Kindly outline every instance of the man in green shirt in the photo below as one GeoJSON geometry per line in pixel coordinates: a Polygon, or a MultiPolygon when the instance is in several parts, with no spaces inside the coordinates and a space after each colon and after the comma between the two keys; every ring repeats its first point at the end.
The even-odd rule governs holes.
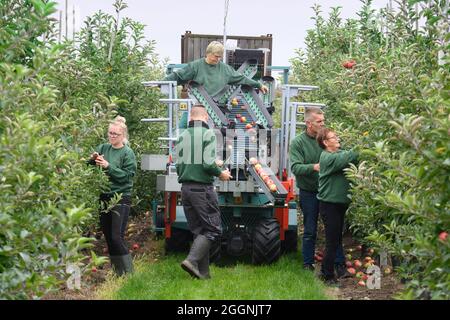
{"type": "MultiPolygon", "coordinates": [[[[306,130],[295,138],[292,142],[290,148],[290,163],[292,172],[296,178],[296,183],[299,190],[299,204],[303,214],[303,220],[304,230],[302,242],[302,246],[303,264],[305,269],[315,271],[314,261],[318,219],[319,215],[319,200],[317,199],[318,189],[318,180],[320,167],[319,161],[322,150],[315,139],[318,132],[324,125],[325,121],[323,111],[318,108],[307,108],[304,115],[306,126],[306,130]]],[[[346,276],[345,259],[342,247],[337,248],[335,264],[338,277],[346,276]]]]}
{"type": "Polygon", "coordinates": [[[177,81],[178,84],[184,84],[191,80],[195,81],[203,86],[208,94],[213,97],[219,93],[226,85],[231,84],[236,85],[245,84],[260,89],[264,94],[268,91],[267,87],[256,81],[248,78],[235,70],[230,66],[220,61],[224,52],[224,47],[219,41],[213,41],[206,47],[206,57],[195,60],[189,63],[183,68],[175,71],[171,74],[165,77],[165,81],[177,81]]]}
{"type": "Polygon", "coordinates": [[[218,240],[222,233],[221,218],[217,195],[213,187],[214,176],[226,182],[231,178],[229,170],[222,170],[216,163],[216,146],[215,133],[207,126],[208,114],[203,105],[196,105],[192,107],[188,126],[179,137],[176,144],[177,159],[176,166],[178,177],[178,182],[182,184],[181,191],[181,199],[190,231],[194,234],[194,241],[187,257],[180,266],[194,277],[201,279],[209,279],[209,250],[213,242],[218,240]]]}

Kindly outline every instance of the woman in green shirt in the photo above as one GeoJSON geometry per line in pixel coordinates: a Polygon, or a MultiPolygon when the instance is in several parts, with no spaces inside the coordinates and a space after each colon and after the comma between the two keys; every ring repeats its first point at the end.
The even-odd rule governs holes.
{"type": "Polygon", "coordinates": [[[321,154],[319,164],[320,164],[318,197],[319,201],[319,208],[325,227],[326,245],[325,256],[322,262],[321,271],[321,277],[326,283],[331,284],[336,283],[336,278],[334,272],[334,262],[337,248],[342,245],[342,239],[344,223],[344,217],[350,202],[348,195],[349,187],[349,182],[345,176],[344,169],[349,167],[350,163],[356,163],[358,156],[356,152],[340,150],[340,141],[335,132],[327,128],[323,128],[318,133],[316,137],[319,146],[324,150],[321,154]]]}
{"type": "Polygon", "coordinates": [[[112,266],[117,275],[121,275],[128,272],[132,272],[133,269],[131,256],[124,240],[124,236],[128,220],[131,202],[131,196],[133,181],[137,166],[134,152],[127,144],[128,133],[125,118],[118,116],[114,121],[110,123],[108,130],[108,137],[109,143],[102,144],[96,148],[96,152],[92,153],[90,163],[102,167],[105,173],[109,176],[110,188],[107,192],[100,194],[100,199],[103,211],[100,214],[100,224],[106,240],[111,261],[112,266]],[[104,211],[108,206],[108,202],[113,198],[119,196],[120,200],[113,208],[108,211],[104,211]]]}

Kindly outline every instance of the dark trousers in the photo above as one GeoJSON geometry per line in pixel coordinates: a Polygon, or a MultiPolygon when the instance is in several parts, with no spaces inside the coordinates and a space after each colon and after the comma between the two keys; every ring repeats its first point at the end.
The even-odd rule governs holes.
{"type": "MultiPolygon", "coordinates": [[[[312,192],[304,190],[300,190],[299,204],[302,211],[303,217],[303,223],[304,229],[302,241],[302,246],[303,264],[314,264],[315,247],[317,235],[317,229],[319,214],[319,201],[317,198],[317,192],[312,192]]],[[[345,264],[345,259],[342,246],[341,246],[336,249],[335,262],[337,264],[345,264]]]]}
{"type": "Polygon", "coordinates": [[[325,228],[326,244],[325,256],[322,262],[322,274],[328,279],[334,278],[334,264],[336,256],[336,250],[340,247],[342,247],[342,242],[344,222],[344,217],[348,208],[348,204],[343,204],[320,201],[319,204],[320,211],[325,228]]]}
{"type": "Polygon", "coordinates": [[[196,183],[182,183],[181,196],[184,211],[190,231],[196,236],[201,234],[210,240],[213,241],[217,240],[222,233],[221,218],[217,195],[214,189],[213,185],[196,183]]]}
{"type": "MultiPolygon", "coordinates": [[[[100,214],[100,222],[101,228],[106,240],[110,257],[111,256],[120,256],[128,254],[129,251],[125,243],[124,238],[129,216],[131,201],[130,196],[123,196],[119,203],[110,210],[106,212],[103,211],[100,214]]],[[[103,194],[100,197],[102,211],[107,209],[107,202],[111,199],[111,195],[103,194]]]]}

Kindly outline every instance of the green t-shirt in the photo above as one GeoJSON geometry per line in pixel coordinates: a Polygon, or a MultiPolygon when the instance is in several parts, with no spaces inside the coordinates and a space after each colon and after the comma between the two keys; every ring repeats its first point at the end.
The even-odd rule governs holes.
{"type": "Polygon", "coordinates": [[[291,169],[292,172],[296,178],[296,184],[300,189],[312,192],[318,192],[318,172],[313,170],[314,164],[319,163],[320,156],[323,150],[318,144],[315,138],[310,136],[305,131],[303,133],[294,138],[294,139],[291,143],[289,152],[291,169]]]}
{"type": "Polygon", "coordinates": [[[177,157],[176,166],[179,183],[192,182],[210,184],[214,181],[214,177],[220,175],[222,171],[215,163],[216,149],[216,138],[213,130],[210,130],[204,122],[200,121],[190,121],[187,129],[183,131],[177,140],[176,145],[176,151],[177,157]]]}
{"type": "Polygon", "coordinates": [[[351,202],[348,196],[349,187],[349,180],[345,177],[343,169],[349,167],[350,163],[356,163],[359,155],[353,151],[346,151],[340,150],[332,153],[325,151],[323,151],[320,157],[319,189],[318,199],[326,202],[347,204],[351,202]]]}
{"type": "Polygon", "coordinates": [[[135,155],[132,149],[126,145],[119,149],[113,148],[111,144],[108,143],[99,145],[96,149],[96,152],[103,155],[105,159],[109,162],[109,166],[105,171],[109,178],[110,184],[110,194],[118,193],[125,195],[131,195],[133,183],[133,178],[136,172],[137,167],[135,155]]]}
{"type": "Polygon", "coordinates": [[[256,88],[261,88],[262,84],[241,74],[228,65],[221,61],[217,64],[208,64],[205,60],[205,58],[200,58],[189,63],[181,69],[177,70],[165,77],[165,81],[177,81],[178,84],[184,84],[191,80],[193,80],[202,85],[210,96],[214,96],[220,92],[226,85],[231,84],[235,85],[242,84],[246,84],[256,88]]]}

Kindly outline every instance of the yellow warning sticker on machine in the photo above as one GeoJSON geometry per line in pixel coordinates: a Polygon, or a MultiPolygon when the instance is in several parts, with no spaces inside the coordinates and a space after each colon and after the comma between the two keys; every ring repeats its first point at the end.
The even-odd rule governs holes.
{"type": "Polygon", "coordinates": [[[187,110],[187,103],[180,103],[179,108],[181,110],[187,110]]]}
{"type": "Polygon", "coordinates": [[[299,114],[303,114],[305,111],[305,107],[303,106],[297,106],[297,113],[299,114]]]}

